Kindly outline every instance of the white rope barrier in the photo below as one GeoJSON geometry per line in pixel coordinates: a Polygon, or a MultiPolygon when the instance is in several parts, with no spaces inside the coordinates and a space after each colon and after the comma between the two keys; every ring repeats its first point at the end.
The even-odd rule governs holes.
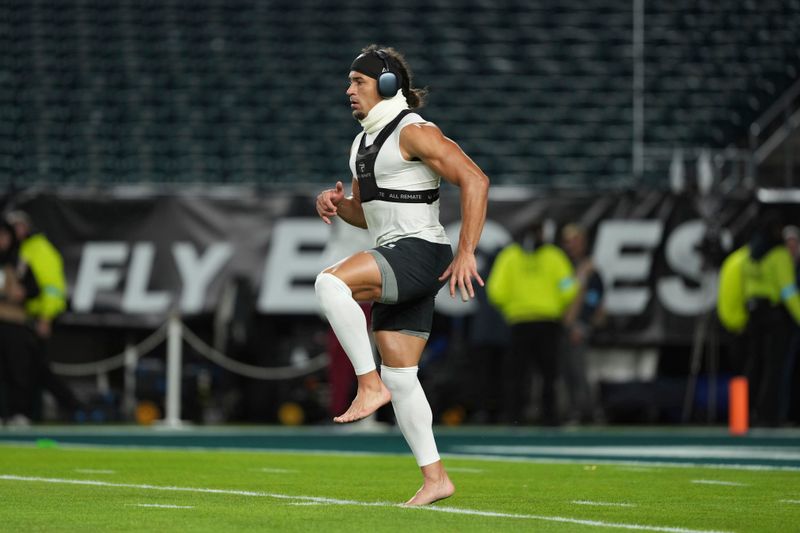
{"type": "MultiPolygon", "coordinates": [[[[228,371],[253,379],[266,380],[283,380],[297,378],[317,371],[326,367],[329,360],[327,354],[323,353],[312,358],[300,365],[277,367],[263,367],[247,364],[229,357],[210,346],[178,320],[180,327],[175,329],[187,344],[202,356],[228,371]]],[[[168,338],[168,321],[138,344],[118,354],[96,362],[72,364],[64,363],[51,363],[51,369],[57,374],[68,376],[84,376],[95,375],[108,372],[124,366],[127,352],[129,357],[134,353],[137,360],[154,349],[168,338]]]]}
{"type": "Polygon", "coordinates": [[[129,348],[118,354],[102,360],[89,363],[67,364],[69,363],[51,363],[51,369],[57,374],[68,376],[86,376],[109,372],[125,365],[126,352],[131,349],[135,354],[137,359],[143,355],[151,351],[166,339],[166,324],[164,324],[137,345],[129,348]]]}
{"type": "Polygon", "coordinates": [[[329,360],[327,354],[323,353],[300,364],[280,367],[262,367],[246,364],[231,358],[210,346],[188,328],[175,314],[165,323],[137,345],[127,347],[122,353],[96,362],[75,364],[51,363],[51,368],[55,373],[68,376],[79,376],[96,375],[99,381],[107,381],[107,372],[125,366],[125,376],[124,407],[129,417],[135,406],[135,368],[139,359],[154,349],[162,342],[167,341],[166,365],[165,418],[159,422],[165,427],[175,429],[182,427],[186,422],[181,419],[182,345],[184,341],[199,354],[219,366],[231,372],[254,379],[267,380],[285,380],[300,377],[325,368],[329,360]]]}
{"type": "Polygon", "coordinates": [[[262,367],[246,364],[228,357],[207,344],[195,334],[184,327],[183,332],[184,341],[201,355],[227,370],[250,378],[264,380],[280,380],[291,379],[303,376],[324,368],[328,363],[328,356],[324,353],[310,359],[301,366],[267,367],[262,367]]]}

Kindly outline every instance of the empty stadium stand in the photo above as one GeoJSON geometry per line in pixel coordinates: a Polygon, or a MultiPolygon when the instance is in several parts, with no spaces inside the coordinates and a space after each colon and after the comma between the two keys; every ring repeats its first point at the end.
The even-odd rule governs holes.
{"type": "MultiPolygon", "coordinates": [[[[429,107],[424,113],[465,149],[497,183],[571,186],[627,184],[631,179],[633,72],[632,42],[633,2],[614,0],[408,0],[402,3],[371,0],[117,0],[3,0],[0,13],[0,183],[102,185],[121,183],[239,183],[270,184],[329,183],[334,179],[348,179],[347,150],[357,129],[345,97],[347,67],[360,48],[374,41],[404,50],[415,70],[417,82],[430,88],[429,107]]],[[[798,77],[800,58],[800,0],[679,0],[645,3],[644,75],[645,147],[670,148],[677,146],[721,148],[746,141],[748,125],[798,77]]],[[[646,159],[644,179],[653,184],[666,183],[665,162],[646,159]]]]}

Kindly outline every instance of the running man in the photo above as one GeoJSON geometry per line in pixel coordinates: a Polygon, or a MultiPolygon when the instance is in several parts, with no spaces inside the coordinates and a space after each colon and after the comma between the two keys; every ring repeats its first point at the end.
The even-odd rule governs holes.
{"type": "Polygon", "coordinates": [[[346,196],[341,182],[317,195],[316,209],[323,221],[330,224],[330,217],[338,216],[349,224],[369,230],[377,247],[353,255],[324,270],[316,279],[316,293],[324,312],[353,365],[358,381],[357,395],[347,411],[333,420],[341,424],[363,419],[391,400],[399,428],[409,445],[422,472],[424,483],[406,505],[425,505],[451,496],[455,489],[440,460],[432,430],[432,411],[417,376],[418,364],[431,330],[435,295],[445,282],[452,298],[457,290],[464,301],[474,297],[473,279],[482,286],[474,254],[485,221],[489,180],[479,167],[435,125],[424,120],[415,110],[423,105],[426,91],[412,86],[412,73],[404,57],[397,50],[370,45],[354,60],[350,68],[347,93],[353,114],[363,128],[352,144],[349,163],[352,176],[352,196],[346,196]],[[456,256],[439,220],[439,188],[441,177],[460,188],[462,224],[456,256]],[[369,340],[365,317],[356,301],[372,301],[372,328],[382,362],[379,376],[369,340]]]}

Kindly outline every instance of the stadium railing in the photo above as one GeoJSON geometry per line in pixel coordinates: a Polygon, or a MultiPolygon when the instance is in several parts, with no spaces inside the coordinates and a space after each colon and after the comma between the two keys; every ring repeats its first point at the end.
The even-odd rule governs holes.
{"type": "Polygon", "coordinates": [[[127,415],[132,415],[135,403],[134,393],[136,386],[135,370],[139,359],[151,352],[162,343],[166,341],[166,364],[165,415],[160,425],[175,429],[183,424],[181,417],[181,394],[183,351],[184,342],[202,356],[226,370],[249,378],[270,381],[291,379],[310,374],[326,367],[329,359],[327,353],[321,353],[296,365],[277,367],[263,367],[247,364],[232,358],[209,345],[186,326],[177,314],[171,314],[167,321],[136,345],[128,345],[122,352],[95,362],[78,364],[52,363],[51,368],[56,374],[76,377],[97,375],[98,381],[105,379],[105,375],[113,370],[124,368],[123,412],[127,415]]]}
{"type": "MultiPolygon", "coordinates": [[[[751,125],[749,131],[749,147],[753,154],[753,163],[752,174],[758,183],[758,167],[766,162],[768,158],[787,142],[789,138],[800,126],[800,80],[798,80],[756,120],[751,125]]],[[[800,158],[794,157],[794,153],[791,149],[785,151],[781,161],[784,173],[781,185],[788,187],[797,186],[794,182],[794,166],[800,163],[800,158]]]]}

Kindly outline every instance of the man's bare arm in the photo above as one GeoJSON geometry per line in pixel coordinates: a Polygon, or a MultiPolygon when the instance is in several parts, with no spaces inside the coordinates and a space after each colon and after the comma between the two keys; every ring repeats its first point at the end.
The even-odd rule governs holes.
{"type": "Polygon", "coordinates": [[[335,188],[322,191],[317,198],[316,207],[319,215],[325,223],[331,224],[330,217],[334,216],[338,216],[346,222],[354,226],[366,229],[367,226],[360,200],[360,196],[357,179],[353,177],[352,186],[353,195],[347,198],[344,194],[343,183],[337,182],[335,188]]]}
{"type": "Polygon", "coordinates": [[[350,224],[363,229],[367,229],[367,225],[360,199],[360,191],[357,178],[353,178],[352,183],[352,195],[344,199],[338,206],[338,216],[350,224]]]}
{"type": "Polygon", "coordinates": [[[404,128],[401,133],[401,151],[406,159],[418,158],[444,179],[460,188],[462,224],[456,257],[440,279],[450,279],[450,295],[455,296],[455,287],[459,288],[463,300],[467,301],[467,296],[474,297],[472,282],[473,277],[482,287],[484,283],[477,271],[476,261],[474,255],[485,221],[488,198],[489,179],[482,171],[461,149],[455,142],[443,135],[439,128],[432,124],[412,124],[404,128]]]}

